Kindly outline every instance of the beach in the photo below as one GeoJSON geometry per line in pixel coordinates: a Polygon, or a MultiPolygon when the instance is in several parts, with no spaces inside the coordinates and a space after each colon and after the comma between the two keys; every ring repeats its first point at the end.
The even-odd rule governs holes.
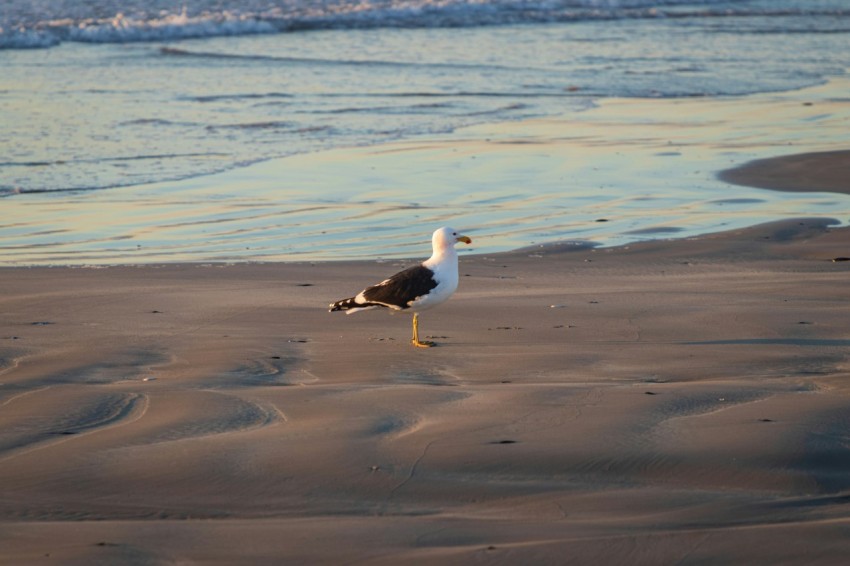
{"type": "Polygon", "coordinates": [[[850,161],[846,26],[850,13],[840,0],[529,2],[502,1],[188,0],[182,6],[126,0],[15,2],[0,17],[0,58],[3,62],[0,135],[0,564],[629,564],[838,564],[850,554],[850,332],[850,161]],[[459,249],[459,289],[447,303],[420,314],[420,334],[437,347],[412,347],[410,314],[328,312],[327,306],[428,257],[430,233],[446,224],[473,238],[459,249]]]}
{"type": "Polygon", "coordinates": [[[836,563],[849,552],[848,487],[847,286],[850,232],[823,219],[798,219],[702,237],[600,249],[553,243],[507,253],[461,257],[459,291],[447,304],[422,315],[421,331],[439,344],[425,351],[409,346],[409,315],[327,313],[326,305],[410,262],[311,262],[256,265],[187,264],[138,267],[3,269],[0,284],[4,360],[0,374],[0,468],[3,564],[174,563],[492,563],[836,563]]]}

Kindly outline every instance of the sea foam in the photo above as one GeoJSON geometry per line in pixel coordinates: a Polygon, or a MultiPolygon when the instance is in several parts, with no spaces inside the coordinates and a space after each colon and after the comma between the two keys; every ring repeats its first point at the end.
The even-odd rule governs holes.
{"type": "Polygon", "coordinates": [[[180,40],[184,39],[329,29],[472,27],[497,25],[682,17],[733,17],[740,16],[814,14],[846,16],[850,11],[837,0],[826,0],[815,4],[797,1],[738,3],[721,0],[684,1],[680,0],[379,0],[366,3],[356,0],[278,0],[274,1],[246,0],[239,1],[187,0],[180,11],[170,11],[174,3],[137,0],[101,0],[91,4],[60,0],[51,1],[47,7],[17,0],[8,0],[4,14],[0,15],[0,49],[53,47],[64,41],[99,43],[115,43],[180,40]]]}

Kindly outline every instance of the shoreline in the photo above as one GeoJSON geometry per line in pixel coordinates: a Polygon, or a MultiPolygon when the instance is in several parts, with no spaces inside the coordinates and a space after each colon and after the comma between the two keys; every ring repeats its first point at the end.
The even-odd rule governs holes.
{"type": "MultiPolygon", "coordinates": [[[[265,162],[224,174],[86,195],[18,195],[3,201],[7,214],[17,222],[5,230],[0,265],[84,265],[234,262],[321,261],[351,257],[368,259],[376,257],[371,233],[380,232],[382,257],[392,260],[419,256],[428,245],[422,238],[437,226],[453,225],[477,235],[477,249],[486,254],[567,238],[614,246],[659,237],[688,237],[800,216],[850,218],[850,199],[842,193],[768,191],[731,185],[717,177],[718,173],[731,167],[788,152],[807,154],[845,146],[847,105],[835,97],[850,83],[848,77],[836,77],[827,84],[799,91],[723,99],[685,99],[663,100],[607,99],[595,109],[567,116],[467,127],[450,135],[365,147],[334,150],[265,162]],[[286,200],[281,199],[280,179],[286,179],[286,200]]],[[[842,154],[834,154],[821,160],[840,164],[842,154]]],[[[806,171],[798,167],[793,174],[802,178],[806,171]]]]}
{"type": "MultiPolygon", "coordinates": [[[[850,149],[831,152],[794,154],[750,161],[742,165],[717,172],[718,178],[730,184],[781,192],[803,193],[810,192],[825,192],[850,194],[850,187],[847,183],[850,173],[850,149]],[[814,174],[808,168],[818,167],[814,174]]],[[[0,270],[49,268],[54,269],[105,269],[119,267],[157,268],[172,265],[218,266],[237,265],[257,265],[281,263],[321,263],[354,261],[373,262],[419,261],[416,255],[408,257],[377,257],[373,259],[314,259],[274,260],[204,259],[181,261],[73,264],[0,265],[0,270]]],[[[493,255],[517,253],[538,246],[562,245],[566,242],[578,250],[595,248],[604,249],[633,246],[647,243],[699,238],[716,234],[720,235],[740,228],[733,228],[687,236],[674,236],[633,241],[629,243],[605,245],[586,240],[552,240],[512,249],[487,252],[461,251],[463,257],[479,254],[493,255]]],[[[842,220],[824,216],[819,218],[832,224],[842,224],[842,220]]],[[[753,228],[783,220],[771,220],[743,228],[753,228]]],[[[802,214],[800,218],[810,219],[809,215],[802,214]]],[[[786,220],[792,222],[796,218],[792,217],[786,220]]]]}
{"type": "MultiPolygon", "coordinates": [[[[624,252],[630,250],[649,248],[654,249],[671,246],[675,247],[678,242],[698,243],[718,239],[733,239],[736,234],[765,231],[772,232],[775,227],[780,227],[776,232],[780,240],[788,239],[798,232],[795,226],[806,226],[837,233],[850,232],[850,226],[843,225],[838,218],[802,216],[794,218],[769,221],[755,225],[686,237],[657,238],[610,246],[602,246],[582,240],[552,240],[508,250],[487,253],[459,248],[459,260],[493,259],[532,256],[541,252],[559,254],[570,254],[592,252],[624,252]]],[[[417,263],[426,259],[429,253],[423,243],[422,253],[416,256],[392,258],[308,260],[280,261],[193,261],[150,263],[136,263],[77,265],[24,265],[0,266],[0,272],[29,271],[47,270],[51,271],[64,270],[106,271],[111,270],[150,270],[202,268],[277,267],[293,266],[304,267],[356,265],[367,266],[399,266],[417,263]]]]}

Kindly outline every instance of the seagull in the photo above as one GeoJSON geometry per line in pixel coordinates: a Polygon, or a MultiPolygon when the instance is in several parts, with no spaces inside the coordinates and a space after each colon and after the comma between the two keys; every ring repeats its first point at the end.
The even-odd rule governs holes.
{"type": "Polygon", "coordinates": [[[348,314],[380,307],[392,309],[394,311],[413,311],[413,334],[411,342],[414,346],[425,348],[435,346],[433,342],[419,340],[418,329],[418,316],[420,312],[445,302],[456,290],[458,283],[458,257],[455,246],[459,241],[471,245],[471,239],[448,226],[435,230],[432,236],[433,255],[424,262],[404,270],[375,285],[368,287],[353,297],[337,301],[329,305],[329,312],[344,311],[348,314]]]}

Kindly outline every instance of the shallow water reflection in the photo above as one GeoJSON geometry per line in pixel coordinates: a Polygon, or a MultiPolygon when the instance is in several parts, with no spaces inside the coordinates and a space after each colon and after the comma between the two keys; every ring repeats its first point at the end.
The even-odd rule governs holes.
{"type": "Polygon", "coordinates": [[[560,119],[473,127],[445,137],[364,148],[342,149],[270,161],[212,176],[105,191],[11,196],[1,200],[5,221],[0,227],[0,264],[5,265],[142,263],[184,261],[277,261],[420,257],[428,253],[428,236],[435,227],[452,224],[473,236],[475,253],[502,251],[555,240],[586,240],[609,246],[660,237],[685,237],[790,217],[819,216],[850,220],[850,197],[833,193],[789,193],[735,186],[716,180],[717,171],[761,157],[834,148],[846,136],[847,105],[831,98],[850,82],[838,79],[831,84],[794,93],[759,95],[738,99],[612,100],[597,109],[560,119]],[[833,119],[809,120],[812,114],[829,114],[833,119]]]}

